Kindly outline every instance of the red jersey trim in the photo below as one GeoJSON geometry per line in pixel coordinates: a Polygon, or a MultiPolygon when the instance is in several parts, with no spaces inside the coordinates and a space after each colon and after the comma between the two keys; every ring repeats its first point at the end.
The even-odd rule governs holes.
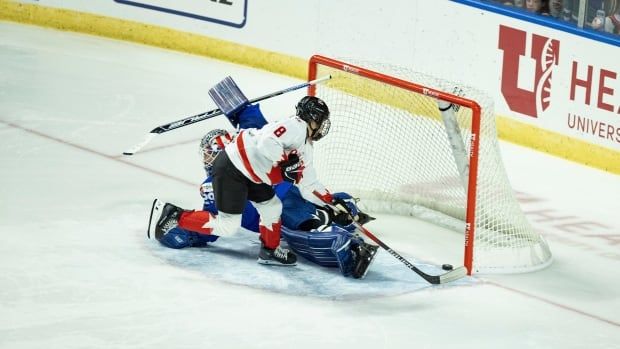
{"type": "Polygon", "coordinates": [[[237,138],[237,147],[244,166],[247,171],[250,175],[252,180],[256,183],[262,183],[263,181],[257,176],[250,163],[246,152],[245,149],[243,138],[244,131],[243,131],[241,132],[240,132],[237,138]]]}

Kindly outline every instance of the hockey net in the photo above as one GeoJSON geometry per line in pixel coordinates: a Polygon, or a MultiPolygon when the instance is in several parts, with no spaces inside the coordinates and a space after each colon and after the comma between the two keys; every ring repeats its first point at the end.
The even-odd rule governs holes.
{"type": "Polygon", "coordinates": [[[500,155],[492,99],[479,91],[418,73],[406,68],[367,62],[337,60],[321,56],[312,56],[309,65],[309,81],[330,74],[332,79],[309,89],[309,93],[324,99],[330,108],[332,125],[329,136],[317,143],[315,153],[317,160],[315,164],[321,179],[328,187],[360,197],[362,208],[374,212],[394,213],[414,216],[465,233],[464,264],[470,273],[508,273],[532,271],[546,267],[553,260],[547,243],[530,225],[521,210],[508,180],[500,155]],[[449,109],[449,113],[438,111],[438,98],[459,107],[449,109]]]}

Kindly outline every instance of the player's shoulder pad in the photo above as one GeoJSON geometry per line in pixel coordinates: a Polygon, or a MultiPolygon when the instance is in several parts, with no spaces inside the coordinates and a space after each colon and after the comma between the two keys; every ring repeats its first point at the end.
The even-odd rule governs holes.
{"type": "Polygon", "coordinates": [[[302,132],[305,134],[307,126],[307,123],[296,116],[292,117],[288,120],[288,123],[292,125],[301,132],[302,132]]]}

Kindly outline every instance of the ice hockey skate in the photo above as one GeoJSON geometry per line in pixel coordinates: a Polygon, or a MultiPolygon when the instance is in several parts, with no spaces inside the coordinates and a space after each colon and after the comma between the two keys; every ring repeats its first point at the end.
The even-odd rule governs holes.
{"type": "Polygon", "coordinates": [[[358,245],[352,248],[355,256],[354,259],[354,264],[352,276],[357,279],[361,279],[365,277],[367,273],[370,266],[374,260],[377,252],[378,246],[372,245],[363,242],[358,245]]]}
{"type": "Polygon", "coordinates": [[[268,265],[291,266],[296,265],[297,258],[295,254],[287,249],[284,249],[279,246],[274,249],[270,249],[261,244],[261,246],[257,262],[260,264],[268,265]]]}
{"type": "Polygon", "coordinates": [[[147,237],[150,238],[154,236],[159,241],[163,235],[178,224],[178,220],[183,209],[169,203],[165,203],[159,199],[155,199],[152,206],[147,232],[147,237]]]}

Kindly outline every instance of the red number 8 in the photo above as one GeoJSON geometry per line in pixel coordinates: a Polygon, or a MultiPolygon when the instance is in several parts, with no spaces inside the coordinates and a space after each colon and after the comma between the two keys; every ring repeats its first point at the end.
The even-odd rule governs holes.
{"type": "Polygon", "coordinates": [[[274,134],[278,137],[282,137],[280,136],[286,132],[286,128],[283,126],[281,126],[277,128],[274,132],[274,134]]]}

